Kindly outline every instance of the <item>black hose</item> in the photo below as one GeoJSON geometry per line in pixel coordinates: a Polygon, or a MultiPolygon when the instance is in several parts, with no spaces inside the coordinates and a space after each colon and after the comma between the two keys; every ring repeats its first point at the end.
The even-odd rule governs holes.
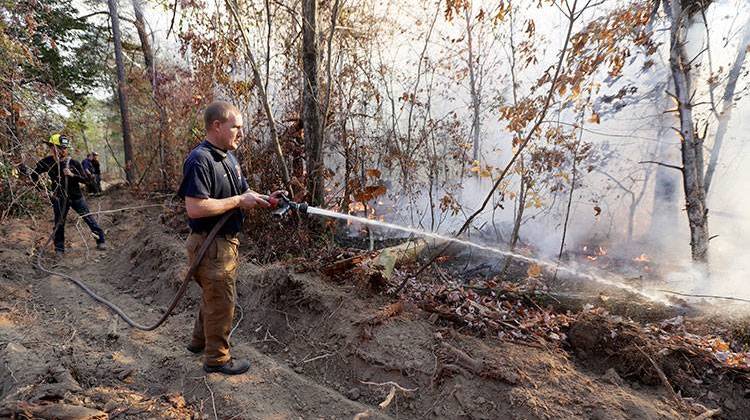
{"type": "MultiPolygon", "coordinates": [[[[199,249],[195,258],[184,278],[183,281],[167,309],[160,319],[155,323],[151,325],[144,325],[137,322],[132,319],[120,308],[111,302],[98,295],[92,290],[82,281],[72,276],[45,268],[42,264],[42,256],[45,248],[49,245],[53,238],[56,231],[64,220],[62,216],[56,225],[46,243],[41,247],[37,256],[37,267],[42,271],[51,275],[56,275],[72,282],[80,288],[94,300],[110,309],[113,313],[117,315],[131,327],[144,331],[150,331],[154,330],[163,324],[175,308],[185,293],[191,280],[204,256],[206,251],[214,239],[217,233],[231,215],[233,211],[229,211],[223,215],[209,233],[199,249]]],[[[67,194],[66,194],[64,204],[67,204],[67,194]]]]}

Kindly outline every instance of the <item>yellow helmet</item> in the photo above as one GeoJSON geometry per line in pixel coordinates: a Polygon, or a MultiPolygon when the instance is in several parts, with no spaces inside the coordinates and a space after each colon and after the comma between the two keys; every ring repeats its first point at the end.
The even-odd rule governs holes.
{"type": "Polygon", "coordinates": [[[67,148],[70,144],[70,140],[64,135],[58,133],[54,133],[56,134],[51,135],[47,142],[49,144],[61,147],[67,148]]]}

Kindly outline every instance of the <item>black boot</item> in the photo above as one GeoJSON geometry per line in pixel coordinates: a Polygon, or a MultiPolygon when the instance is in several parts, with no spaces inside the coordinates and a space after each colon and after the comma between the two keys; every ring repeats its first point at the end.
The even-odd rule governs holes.
{"type": "Polygon", "coordinates": [[[204,348],[203,346],[193,346],[192,344],[187,346],[186,345],[186,349],[192,353],[197,354],[199,354],[203,352],[204,348]]]}
{"type": "Polygon", "coordinates": [[[235,375],[242,374],[248,371],[250,367],[250,363],[246,360],[240,360],[232,359],[224,365],[214,366],[204,365],[204,371],[210,373],[216,372],[221,373],[228,375],[235,375]]]}

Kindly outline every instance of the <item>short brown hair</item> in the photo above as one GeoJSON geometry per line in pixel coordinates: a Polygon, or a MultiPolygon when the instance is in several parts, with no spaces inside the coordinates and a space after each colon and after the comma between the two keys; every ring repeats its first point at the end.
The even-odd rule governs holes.
{"type": "Polygon", "coordinates": [[[204,120],[205,128],[207,131],[214,121],[218,121],[221,123],[225,123],[231,114],[239,114],[239,110],[235,106],[228,102],[222,101],[214,101],[204,110],[204,120]]]}

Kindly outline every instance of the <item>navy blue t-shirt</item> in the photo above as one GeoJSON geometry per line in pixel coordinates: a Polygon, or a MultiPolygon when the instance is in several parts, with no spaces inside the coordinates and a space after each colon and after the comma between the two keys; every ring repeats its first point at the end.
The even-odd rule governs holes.
{"type": "MultiPolygon", "coordinates": [[[[230,152],[224,151],[214,146],[209,141],[205,140],[194,148],[188,156],[183,167],[183,178],[177,194],[181,197],[208,198],[221,199],[245,193],[249,188],[247,181],[242,175],[240,166],[234,155],[230,152]]],[[[189,226],[193,232],[208,233],[223,215],[216,216],[195,219],[189,218],[189,226]]],[[[240,231],[244,217],[241,209],[234,209],[232,215],[218,233],[223,234],[233,234],[240,231]]]]}

